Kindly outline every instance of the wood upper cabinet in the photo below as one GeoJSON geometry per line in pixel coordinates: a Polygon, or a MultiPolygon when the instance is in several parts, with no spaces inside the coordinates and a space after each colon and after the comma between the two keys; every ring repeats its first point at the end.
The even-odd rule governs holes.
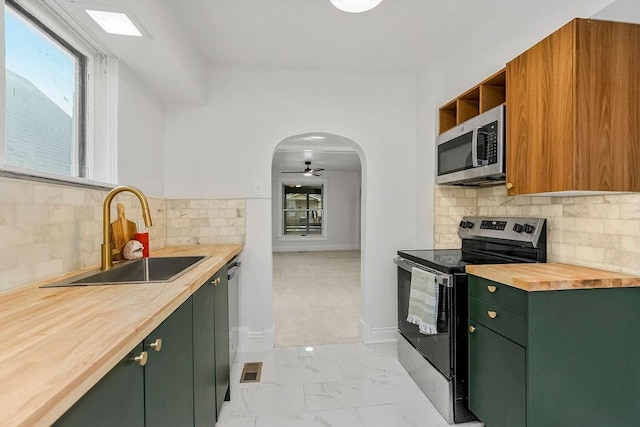
{"type": "Polygon", "coordinates": [[[507,64],[506,69],[507,138],[506,159],[506,177],[510,195],[563,191],[640,191],[640,69],[640,25],[595,20],[575,19],[507,64]]]}

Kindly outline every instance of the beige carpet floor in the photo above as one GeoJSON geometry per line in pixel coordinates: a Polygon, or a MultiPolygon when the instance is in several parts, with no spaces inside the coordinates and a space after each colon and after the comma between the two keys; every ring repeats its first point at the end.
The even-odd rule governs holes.
{"type": "Polygon", "coordinates": [[[360,316],[360,251],[320,251],[316,252],[277,252],[273,254],[273,308],[275,327],[275,346],[280,347],[359,342],[358,331],[358,320],[360,316]]]}

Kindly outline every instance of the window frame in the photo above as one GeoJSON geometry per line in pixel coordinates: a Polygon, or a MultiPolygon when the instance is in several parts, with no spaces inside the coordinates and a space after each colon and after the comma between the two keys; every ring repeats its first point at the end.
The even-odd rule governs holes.
{"type": "MultiPolygon", "coordinates": [[[[45,3],[32,0],[4,0],[4,4],[14,8],[32,24],[66,48],[84,58],[83,71],[78,73],[77,84],[81,81],[84,89],[78,93],[83,99],[77,104],[83,104],[83,109],[78,105],[74,106],[77,110],[79,124],[78,131],[83,134],[77,136],[83,138],[82,149],[78,151],[77,171],[84,169],[80,176],[65,175],[6,164],[6,124],[5,120],[6,106],[2,99],[2,108],[0,148],[0,177],[5,177],[62,184],[92,188],[109,189],[114,187],[117,182],[117,112],[118,64],[117,58],[82,28],[68,15],[62,16],[65,12],[61,9],[54,9],[45,3]]],[[[6,65],[1,74],[5,82],[6,65]]],[[[3,18],[3,38],[5,33],[3,18]]]]}
{"type": "Polygon", "coordinates": [[[278,178],[278,224],[279,222],[277,240],[280,241],[311,241],[328,240],[328,207],[328,180],[323,178],[306,177],[298,179],[284,178],[278,178]],[[286,208],[284,194],[284,187],[289,185],[322,185],[322,209],[323,213],[322,218],[322,230],[321,234],[304,235],[292,235],[284,233],[284,215],[286,208]]]}

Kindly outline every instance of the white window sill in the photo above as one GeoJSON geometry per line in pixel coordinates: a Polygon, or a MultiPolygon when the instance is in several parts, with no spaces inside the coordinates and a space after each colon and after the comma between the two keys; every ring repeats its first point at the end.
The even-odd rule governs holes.
{"type": "Polygon", "coordinates": [[[280,242],[291,242],[312,241],[327,241],[329,237],[323,236],[278,236],[277,239],[280,242]]]}
{"type": "Polygon", "coordinates": [[[47,183],[95,189],[109,190],[115,187],[116,185],[98,181],[95,181],[85,178],[60,175],[43,171],[37,171],[5,164],[0,164],[0,177],[1,177],[47,183]]]}

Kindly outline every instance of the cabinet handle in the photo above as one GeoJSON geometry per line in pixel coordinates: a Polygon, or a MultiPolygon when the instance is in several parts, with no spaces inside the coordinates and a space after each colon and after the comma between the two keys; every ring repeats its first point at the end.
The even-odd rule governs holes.
{"type": "Polygon", "coordinates": [[[145,366],[147,362],[148,356],[147,352],[146,351],[142,351],[139,356],[134,357],[133,360],[139,364],[141,366],[145,366]]]}
{"type": "Polygon", "coordinates": [[[160,337],[153,342],[148,346],[157,352],[160,352],[162,347],[162,340],[160,337]]]}
{"type": "Polygon", "coordinates": [[[495,293],[497,288],[495,287],[497,286],[488,285],[490,286],[487,286],[488,291],[491,293],[495,293]]]}
{"type": "Polygon", "coordinates": [[[506,187],[507,189],[511,189],[515,186],[510,182],[508,183],[506,183],[506,187]]]}
{"type": "Polygon", "coordinates": [[[474,333],[476,328],[475,327],[470,325],[468,329],[470,333],[474,333]]]}
{"type": "Polygon", "coordinates": [[[491,319],[495,319],[497,317],[497,313],[494,311],[488,311],[487,313],[488,315],[491,319]]]}
{"type": "Polygon", "coordinates": [[[220,277],[218,277],[210,282],[212,283],[210,284],[213,284],[215,286],[219,285],[221,281],[220,277]]]}

